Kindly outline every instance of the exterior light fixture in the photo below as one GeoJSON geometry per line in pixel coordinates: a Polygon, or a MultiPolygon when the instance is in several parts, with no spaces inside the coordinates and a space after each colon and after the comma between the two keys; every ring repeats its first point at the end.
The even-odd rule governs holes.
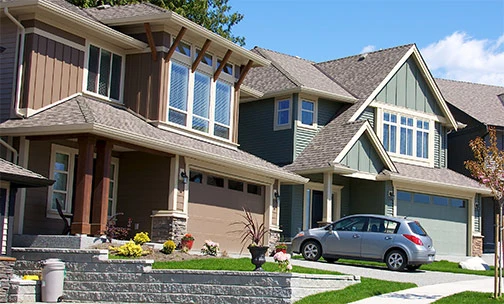
{"type": "Polygon", "coordinates": [[[280,203],[280,195],[276,189],[275,188],[273,195],[274,193],[274,200],[275,206],[274,206],[275,208],[279,207],[280,203]]]}
{"type": "Polygon", "coordinates": [[[188,182],[188,177],[186,173],[184,172],[186,171],[181,171],[180,176],[183,183],[183,184],[187,184],[188,182]]]}

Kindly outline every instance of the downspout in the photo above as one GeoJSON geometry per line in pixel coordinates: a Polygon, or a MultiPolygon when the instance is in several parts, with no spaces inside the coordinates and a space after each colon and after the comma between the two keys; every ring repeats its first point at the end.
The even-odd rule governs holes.
{"type": "Polygon", "coordinates": [[[12,16],[8,10],[8,7],[5,7],[4,10],[5,15],[19,28],[21,32],[21,36],[20,41],[18,52],[19,52],[18,63],[18,67],[16,87],[15,103],[14,105],[15,115],[19,118],[25,118],[25,115],[21,114],[19,109],[21,96],[21,87],[23,67],[25,36],[25,29],[19,21],[12,16]]]}

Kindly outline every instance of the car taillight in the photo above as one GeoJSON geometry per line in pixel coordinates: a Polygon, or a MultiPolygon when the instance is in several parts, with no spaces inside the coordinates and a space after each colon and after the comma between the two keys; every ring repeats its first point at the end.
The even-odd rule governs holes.
{"type": "Polygon", "coordinates": [[[405,234],[402,235],[409,240],[417,245],[423,246],[423,242],[417,237],[413,235],[405,234]]]}

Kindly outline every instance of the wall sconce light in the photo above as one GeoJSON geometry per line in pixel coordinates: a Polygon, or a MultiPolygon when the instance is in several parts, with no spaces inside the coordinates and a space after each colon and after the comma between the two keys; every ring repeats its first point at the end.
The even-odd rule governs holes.
{"type": "Polygon", "coordinates": [[[188,177],[186,173],[184,172],[186,171],[181,170],[180,175],[181,179],[183,183],[183,184],[187,184],[188,182],[188,177]]]}
{"type": "Polygon", "coordinates": [[[277,208],[280,204],[280,196],[277,190],[275,188],[273,195],[274,193],[274,202],[275,206],[273,207],[277,208]]]}
{"type": "Polygon", "coordinates": [[[395,194],[394,196],[394,192],[395,191],[391,190],[388,192],[388,196],[391,198],[394,198],[395,194]]]}
{"type": "Polygon", "coordinates": [[[479,201],[475,201],[475,210],[478,211],[479,211],[480,207],[480,205],[479,201]]]}

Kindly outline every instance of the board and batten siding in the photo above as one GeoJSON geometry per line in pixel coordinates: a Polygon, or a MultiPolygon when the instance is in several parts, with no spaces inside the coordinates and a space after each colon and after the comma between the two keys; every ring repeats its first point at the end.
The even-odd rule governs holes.
{"type": "Polygon", "coordinates": [[[422,112],[440,115],[444,115],[442,112],[427,83],[419,69],[414,59],[410,57],[403,65],[381,91],[376,98],[377,101],[422,112]]]}
{"type": "Polygon", "coordinates": [[[435,124],[434,141],[434,166],[437,168],[446,168],[447,148],[447,140],[446,127],[442,126],[440,123],[436,122],[435,124]]]}
{"type": "Polygon", "coordinates": [[[367,107],[361,114],[358,118],[358,120],[368,120],[374,130],[375,120],[375,108],[373,107],[367,107]]]}
{"type": "Polygon", "coordinates": [[[280,216],[280,229],[282,230],[282,234],[285,239],[288,240],[292,239],[303,227],[303,207],[304,189],[303,185],[281,185],[281,193],[280,216]]]}
{"type": "Polygon", "coordinates": [[[25,66],[24,85],[22,101],[22,108],[29,108],[35,110],[42,108],[65,98],[82,90],[84,63],[85,52],[37,34],[27,34],[25,45],[25,66]]]}
{"type": "Polygon", "coordinates": [[[0,123],[10,118],[16,82],[16,64],[17,60],[16,55],[17,33],[17,26],[7,18],[0,18],[0,25],[1,30],[0,41],[0,45],[5,48],[4,52],[0,54],[0,123]]]}
{"type": "Polygon", "coordinates": [[[385,182],[380,182],[361,179],[350,179],[350,214],[364,213],[371,214],[385,214],[385,193],[386,187],[385,182]]]}
{"type": "Polygon", "coordinates": [[[366,172],[374,174],[381,172],[384,167],[384,163],[379,156],[371,142],[367,134],[365,136],[361,136],[356,142],[350,150],[344,157],[341,162],[341,163],[359,171],[366,172]]]}
{"type": "Polygon", "coordinates": [[[281,166],[292,163],[293,159],[293,150],[294,146],[293,141],[293,128],[274,131],[274,99],[256,101],[240,104],[238,141],[241,149],[264,159],[277,165],[281,166]]]}

